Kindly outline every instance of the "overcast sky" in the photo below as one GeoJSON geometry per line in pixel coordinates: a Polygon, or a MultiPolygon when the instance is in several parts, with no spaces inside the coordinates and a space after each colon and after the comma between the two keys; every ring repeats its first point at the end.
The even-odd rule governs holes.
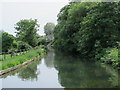
{"type": "Polygon", "coordinates": [[[21,0],[5,0],[1,2],[0,3],[0,29],[1,29],[11,34],[15,35],[14,31],[15,33],[14,24],[15,24],[22,19],[30,19],[30,18],[34,19],[38,19],[38,23],[40,24],[39,32],[37,32],[41,35],[44,35],[44,28],[43,30],[44,25],[48,22],[52,22],[56,24],[57,22],[57,15],[62,7],[63,7],[68,4],[68,0],[24,0],[24,2],[21,0]]]}

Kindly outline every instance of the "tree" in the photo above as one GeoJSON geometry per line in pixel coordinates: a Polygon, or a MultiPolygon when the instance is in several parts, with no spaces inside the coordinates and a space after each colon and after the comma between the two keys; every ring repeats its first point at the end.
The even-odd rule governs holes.
{"type": "Polygon", "coordinates": [[[66,51],[65,48],[70,46],[65,45],[67,44],[66,43],[68,40],[68,38],[67,38],[69,34],[67,32],[67,28],[65,27],[69,24],[66,24],[68,19],[68,10],[70,9],[71,5],[67,5],[63,7],[60,11],[58,15],[58,20],[57,18],[58,23],[55,28],[54,32],[54,36],[55,42],[54,43],[54,47],[60,50],[61,49],[65,51],[66,51]]]}
{"type": "Polygon", "coordinates": [[[46,35],[48,40],[52,40],[53,38],[53,34],[55,26],[55,24],[51,22],[48,22],[44,27],[44,31],[46,35]]]}
{"type": "Polygon", "coordinates": [[[13,35],[9,34],[6,32],[2,31],[1,34],[2,32],[2,52],[8,52],[8,51],[12,46],[13,42],[15,38],[13,35]]]}
{"type": "Polygon", "coordinates": [[[46,42],[45,37],[41,36],[38,38],[38,46],[41,45],[46,45],[46,42]]]}
{"type": "Polygon", "coordinates": [[[78,43],[75,37],[79,30],[79,28],[81,28],[80,22],[81,23],[83,19],[86,15],[89,10],[89,8],[91,5],[91,3],[70,3],[70,5],[68,5],[61,9],[60,13],[58,15],[58,25],[56,25],[54,37],[55,37],[55,47],[59,48],[67,52],[75,53],[77,50],[77,43],[78,43]]]}
{"type": "Polygon", "coordinates": [[[47,35],[52,34],[54,30],[55,26],[55,24],[51,22],[49,22],[44,26],[45,34],[47,35]]]}
{"type": "Polygon", "coordinates": [[[118,34],[117,36],[118,30],[118,20],[120,20],[120,18],[118,16],[119,11],[117,7],[118,5],[118,3],[110,2],[101,2],[103,3],[98,3],[92,7],[91,8],[90,12],[88,12],[86,17],[85,17],[81,23],[81,27],[82,26],[79,30],[79,31],[76,35],[76,37],[78,41],[78,48],[77,50],[82,53],[80,54],[86,55],[86,54],[90,56],[95,56],[95,57],[99,55],[99,57],[97,58],[99,58],[104,55],[106,51],[105,49],[111,47],[115,47],[117,46],[117,42],[118,34]]]}
{"type": "Polygon", "coordinates": [[[32,48],[29,44],[22,41],[17,41],[17,49],[20,51],[24,50],[28,50],[32,48]]]}
{"type": "Polygon", "coordinates": [[[16,34],[17,33],[16,37],[21,41],[23,41],[34,47],[34,45],[35,47],[37,43],[37,39],[36,36],[37,38],[37,33],[39,25],[37,24],[37,20],[35,19],[36,20],[29,19],[31,20],[23,19],[25,20],[21,20],[16,24],[15,29],[17,30],[16,34]]]}
{"type": "Polygon", "coordinates": [[[120,26],[119,22],[120,20],[119,14],[120,10],[120,2],[96,2],[92,3],[88,2],[73,2],[75,3],[70,3],[70,4],[62,8],[59,14],[58,15],[58,24],[56,25],[54,33],[55,40],[54,47],[65,52],[75,53],[80,55],[85,56],[95,57],[99,55],[104,55],[105,51],[106,53],[106,48],[117,47],[117,41],[119,41],[119,37],[118,35],[120,34],[119,30],[120,26]]]}

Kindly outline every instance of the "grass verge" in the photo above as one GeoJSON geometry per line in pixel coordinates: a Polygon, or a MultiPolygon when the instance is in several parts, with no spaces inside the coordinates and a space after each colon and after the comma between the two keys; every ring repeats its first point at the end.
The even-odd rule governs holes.
{"type": "Polygon", "coordinates": [[[27,52],[20,55],[11,57],[12,58],[8,58],[0,62],[0,70],[4,70],[18,65],[23,63],[24,62],[34,58],[37,56],[41,55],[45,53],[45,49],[43,49],[43,48],[39,46],[40,47],[36,47],[35,49],[30,50],[27,52]]]}

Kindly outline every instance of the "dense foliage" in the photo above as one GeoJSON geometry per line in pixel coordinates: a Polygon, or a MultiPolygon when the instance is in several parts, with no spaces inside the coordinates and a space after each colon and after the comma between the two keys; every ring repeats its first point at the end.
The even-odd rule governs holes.
{"type": "Polygon", "coordinates": [[[119,24],[120,18],[120,2],[93,2],[95,3],[87,2],[71,2],[70,4],[62,8],[59,14],[58,15],[58,24],[56,25],[54,33],[55,41],[54,45],[56,49],[64,50],[64,52],[67,52],[76,53],[83,56],[95,57],[95,58],[99,59],[104,55],[105,55],[107,47],[108,48],[117,48],[118,50],[118,42],[120,41],[119,37],[120,31],[120,22],[119,24]]]}
{"type": "Polygon", "coordinates": [[[21,41],[18,41],[18,47],[17,45],[18,50],[28,50],[32,48],[29,44],[21,41]]]}
{"type": "Polygon", "coordinates": [[[35,46],[37,45],[37,33],[39,25],[37,24],[37,20],[35,19],[36,20],[29,19],[31,20],[23,19],[25,20],[21,20],[16,24],[15,29],[18,31],[16,33],[18,34],[16,35],[19,40],[22,41],[23,41],[34,47],[35,46]]]}
{"type": "Polygon", "coordinates": [[[28,19],[30,20],[24,19],[25,20],[21,20],[15,25],[15,29],[17,30],[17,33],[15,38],[13,35],[6,33],[8,32],[0,31],[0,39],[2,42],[0,43],[2,43],[0,47],[2,47],[2,52],[10,52],[19,51],[17,52],[24,50],[28,50],[32,48],[33,47],[41,45],[46,45],[46,42],[45,37],[41,36],[37,33],[39,25],[37,24],[37,20],[35,19],[36,20],[28,19]]]}
{"type": "Polygon", "coordinates": [[[44,36],[39,36],[38,40],[37,38],[38,42],[37,44],[38,46],[41,45],[46,45],[46,41],[44,36]]]}
{"type": "Polygon", "coordinates": [[[2,33],[1,31],[2,37],[0,37],[0,38],[2,41],[2,52],[10,52],[15,51],[28,50],[32,48],[28,43],[22,41],[18,41],[15,39],[17,38],[12,35],[6,32],[2,31],[2,33]]]}
{"type": "Polygon", "coordinates": [[[6,33],[8,32],[1,31],[3,32],[0,32],[2,34],[2,38],[1,36],[0,40],[2,40],[2,52],[7,52],[12,46],[13,42],[15,38],[13,35],[6,33]]]}

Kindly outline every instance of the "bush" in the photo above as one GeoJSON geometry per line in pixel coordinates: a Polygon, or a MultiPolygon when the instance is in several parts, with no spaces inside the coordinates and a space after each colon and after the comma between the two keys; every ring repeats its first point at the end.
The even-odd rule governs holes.
{"type": "Polygon", "coordinates": [[[19,43],[15,40],[14,39],[12,46],[13,48],[17,49],[19,43]]]}
{"type": "Polygon", "coordinates": [[[0,32],[2,35],[0,36],[0,40],[2,40],[2,52],[8,52],[8,49],[10,49],[12,45],[15,38],[14,36],[6,32],[2,31],[3,32],[0,32]],[[1,36],[2,36],[2,37],[1,38],[1,36]]]}
{"type": "Polygon", "coordinates": [[[118,49],[116,48],[111,48],[106,50],[106,54],[104,54],[104,55],[101,59],[101,61],[109,64],[113,64],[111,65],[115,67],[120,67],[120,63],[118,55],[118,49]]]}
{"type": "Polygon", "coordinates": [[[46,45],[46,41],[44,37],[40,37],[38,40],[38,45],[37,43],[38,47],[40,45],[46,45]]]}
{"type": "Polygon", "coordinates": [[[18,50],[24,50],[22,49],[27,50],[32,49],[32,47],[28,44],[24,42],[20,41],[18,43],[18,50]]]}

